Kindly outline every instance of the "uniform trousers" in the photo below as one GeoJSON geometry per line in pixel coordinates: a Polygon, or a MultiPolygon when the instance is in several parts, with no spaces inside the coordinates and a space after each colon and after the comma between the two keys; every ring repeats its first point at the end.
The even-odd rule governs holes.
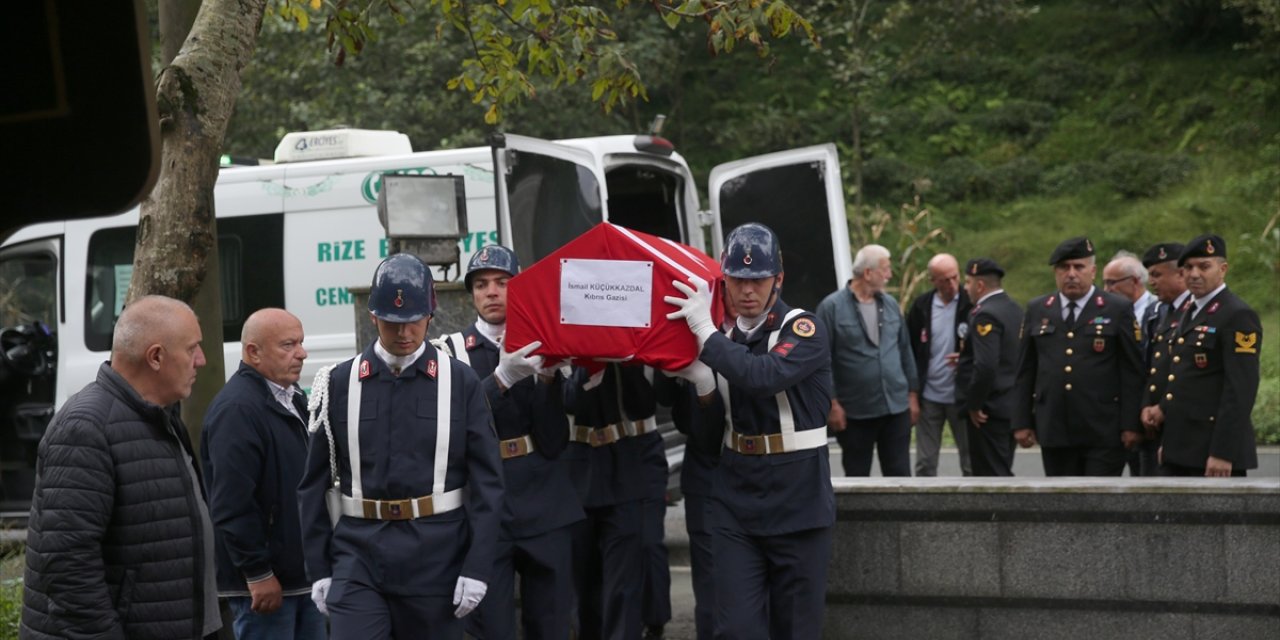
{"type": "Polygon", "coordinates": [[[842,463],[847,477],[866,477],[870,475],[873,452],[878,454],[882,476],[911,476],[910,453],[910,440],[911,428],[909,411],[866,419],[847,419],[845,430],[836,433],[836,438],[842,449],[842,463]]]}
{"type": "Polygon", "coordinates": [[[643,501],[641,533],[644,559],[644,581],[642,589],[642,621],[645,626],[661,627],[671,620],[670,586],[671,582],[668,552],[665,542],[666,489],[668,477],[668,467],[663,439],[657,431],[645,436],[644,460],[646,495],[643,501]]]}
{"type": "Polygon", "coordinates": [[[1006,477],[1013,476],[1012,468],[1015,444],[1009,420],[989,417],[986,423],[979,427],[966,418],[969,446],[970,460],[974,476],[987,477],[1006,477]]]}
{"type": "Polygon", "coordinates": [[[959,452],[962,475],[967,476],[973,475],[966,426],[968,421],[964,407],[953,403],[934,402],[921,397],[920,402],[920,416],[916,425],[916,460],[914,470],[917,477],[936,477],[941,446],[944,423],[949,424],[959,452]]]}
{"type": "Polygon", "coordinates": [[[517,639],[515,592],[515,574],[519,572],[521,623],[525,640],[562,640],[569,635],[571,606],[573,590],[571,524],[538,535],[511,540],[499,540],[495,553],[494,570],[485,595],[475,612],[467,617],[467,633],[481,640],[513,640],[517,639]]]}
{"type": "Polygon", "coordinates": [[[329,611],[330,637],[336,640],[356,639],[365,640],[460,640],[463,636],[463,622],[454,616],[455,607],[450,596],[406,596],[380,593],[374,586],[347,579],[335,579],[326,602],[329,611]]]}
{"type": "Polygon", "coordinates": [[[694,614],[697,640],[712,640],[714,628],[714,596],[712,540],[709,509],[711,501],[704,496],[685,494],[685,512],[686,528],[688,533],[692,584],[695,601],[694,614]]]}
{"type": "Polygon", "coordinates": [[[1118,445],[1114,447],[1088,447],[1084,446],[1066,447],[1041,447],[1045,476],[1118,476],[1122,474],[1127,457],[1127,450],[1118,445]]]}
{"type": "Polygon", "coordinates": [[[641,634],[641,589],[643,581],[642,541],[641,532],[643,501],[635,500],[613,505],[585,508],[586,518],[573,526],[574,581],[577,599],[579,640],[638,640],[641,634]]]}
{"type": "Polygon", "coordinates": [[[813,640],[821,637],[825,610],[826,579],[832,543],[832,527],[826,527],[770,536],[755,536],[724,524],[731,518],[720,503],[712,502],[712,553],[716,563],[715,584],[716,620],[715,638],[726,640],[813,640]]]}
{"type": "Polygon", "coordinates": [[[1140,445],[1128,453],[1127,465],[1131,476],[1160,476],[1157,454],[1160,444],[1158,440],[1144,440],[1140,445]]]}

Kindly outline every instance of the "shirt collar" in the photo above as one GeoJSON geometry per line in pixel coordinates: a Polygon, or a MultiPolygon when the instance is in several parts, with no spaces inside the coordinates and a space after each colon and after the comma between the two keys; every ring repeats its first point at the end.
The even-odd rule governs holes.
{"type": "Polygon", "coordinates": [[[952,299],[950,302],[943,302],[939,293],[935,290],[932,300],[932,304],[933,308],[941,309],[949,307],[953,305],[958,305],[960,297],[958,292],[952,299]]]}
{"type": "MultiPolygon", "coordinates": [[[[1078,309],[1082,309],[1086,306],[1088,301],[1093,298],[1096,287],[1091,285],[1087,293],[1076,301],[1077,307],[1078,309]]],[[[1065,294],[1059,291],[1058,295],[1060,303],[1064,309],[1072,302],[1065,294]]]]}
{"type": "Polygon", "coordinates": [[[481,317],[476,319],[475,326],[477,333],[495,345],[500,345],[505,332],[505,322],[498,325],[491,324],[485,321],[481,317]]]}
{"type": "Polygon", "coordinates": [[[1194,303],[1196,304],[1198,309],[1202,309],[1211,301],[1223,290],[1227,287],[1225,282],[1217,287],[1202,298],[1197,298],[1193,296],[1194,303]]]}
{"type": "Polygon", "coordinates": [[[380,342],[375,340],[374,347],[375,354],[393,371],[402,371],[412,366],[425,351],[426,345],[425,340],[414,353],[404,356],[396,356],[392,354],[383,347],[380,342]]]}
{"type": "Polygon", "coordinates": [[[1001,288],[987,293],[975,302],[975,305],[980,305],[985,301],[993,296],[1005,291],[1001,288]]]}

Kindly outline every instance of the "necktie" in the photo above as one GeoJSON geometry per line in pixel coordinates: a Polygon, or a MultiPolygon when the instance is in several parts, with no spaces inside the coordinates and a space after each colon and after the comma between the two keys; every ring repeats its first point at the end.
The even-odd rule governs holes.
{"type": "Polygon", "coordinates": [[[1072,327],[1076,323],[1077,315],[1076,311],[1077,309],[1077,304],[1075,301],[1071,301],[1068,306],[1067,326],[1072,327]]]}

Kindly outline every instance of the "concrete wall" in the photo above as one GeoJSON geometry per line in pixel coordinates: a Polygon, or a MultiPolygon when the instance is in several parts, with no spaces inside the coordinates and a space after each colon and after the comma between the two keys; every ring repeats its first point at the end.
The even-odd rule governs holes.
{"type": "Polygon", "coordinates": [[[825,638],[914,639],[1125,639],[1280,638],[1280,479],[980,479],[956,478],[860,479],[835,478],[838,518],[829,573],[825,638]]]}

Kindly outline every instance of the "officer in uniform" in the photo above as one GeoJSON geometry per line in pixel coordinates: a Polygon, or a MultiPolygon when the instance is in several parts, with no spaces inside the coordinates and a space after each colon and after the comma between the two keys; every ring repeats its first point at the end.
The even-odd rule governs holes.
{"type": "Polygon", "coordinates": [[[715,490],[710,502],[717,638],[787,640],[821,638],[827,573],[835,511],[825,420],[832,401],[829,335],[812,313],[788,307],[779,297],[784,273],[778,237],[766,226],[750,222],[733,230],[727,237],[721,265],[726,279],[726,299],[738,318],[728,332],[720,333],[711,315],[711,295],[707,283],[697,278],[672,284],[688,297],[668,296],[663,300],[679,308],[667,318],[685,320],[700,345],[700,360],[678,374],[694,383],[700,401],[711,409],[699,413],[698,437],[722,438],[723,447],[715,475],[715,490]]]}
{"type": "Polygon", "coordinates": [[[536,341],[510,354],[500,349],[506,326],[506,282],[520,271],[516,253],[500,245],[488,245],[472,256],[463,279],[479,316],[474,324],[444,338],[448,350],[478,374],[489,402],[497,431],[506,487],[500,532],[493,570],[485,597],[466,625],[471,636],[488,640],[514,640],[517,636],[516,619],[515,574],[519,572],[523,638],[561,640],[569,635],[572,589],[570,525],[584,517],[565,464],[558,458],[568,444],[568,424],[564,413],[562,379],[554,369],[541,370],[541,357],[528,355],[541,345],[536,341]]]}
{"type": "Polygon", "coordinates": [[[436,300],[428,266],[412,255],[396,254],[383,261],[374,273],[369,308],[379,336],[360,356],[319,372],[312,388],[310,438],[307,464],[298,492],[306,568],[318,608],[329,614],[333,638],[420,638],[429,629],[432,638],[462,638],[464,617],[480,602],[491,579],[504,490],[498,442],[482,383],[470,368],[444,355],[424,340],[436,300]]]}
{"type": "Polygon", "coordinates": [[[1162,427],[1161,470],[1164,475],[1221,477],[1244,476],[1247,469],[1257,468],[1256,442],[1251,417],[1259,383],[1259,354],[1262,348],[1262,330],[1257,313],[1226,287],[1227,247],[1222,237],[1204,234],[1188,242],[1178,261],[1192,297],[1156,348],[1164,350],[1163,362],[1156,366],[1157,375],[1165,374],[1164,386],[1149,386],[1144,401],[1143,420],[1150,428],[1162,427]]]}
{"type": "Polygon", "coordinates": [[[1027,307],[1021,336],[1021,353],[1013,422],[1015,438],[1022,447],[1040,444],[1046,476],[1119,476],[1126,461],[1126,449],[1136,446],[1143,434],[1139,419],[1142,378],[1139,345],[1140,331],[1130,301],[1093,287],[1096,267],[1093,244],[1084,236],[1063,241],[1050,257],[1059,291],[1032,300],[1027,307]]]}
{"type": "Polygon", "coordinates": [[[1011,476],[1014,451],[1011,423],[1015,407],[1015,389],[1018,370],[1019,336],[1023,319],[1023,310],[1002,288],[1003,269],[992,259],[978,258],[969,261],[965,267],[965,290],[974,305],[963,328],[956,380],[957,402],[967,410],[970,459],[974,476],[1011,476]]]}
{"type": "Polygon", "coordinates": [[[614,362],[596,370],[577,366],[566,390],[566,405],[572,416],[567,455],[572,480],[587,517],[574,527],[574,576],[578,613],[578,639],[640,639],[643,625],[642,609],[646,567],[644,550],[645,500],[652,493],[654,458],[661,456],[664,484],[666,464],[661,436],[657,431],[653,370],[645,366],[614,362]]]}
{"type": "MultiPolygon", "coordinates": [[[[1142,262],[1148,273],[1148,280],[1156,298],[1155,302],[1147,306],[1144,317],[1140,319],[1144,338],[1143,345],[1144,371],[1148,373],[1148,389],[1152,384],[1163,388],[1168,371],[1163,374],[1158,373],[1163,367],[1170,329],[1177,319],[1179,310],[1183,309],[1190,299],[1181,270],[1178,266],[1177,261],[1185,247],[1180,242],[1154,244],[1143,255],[1142,262]]],[[[1155,476],[1160,475],[1157,453],[1161,442],[1159,426],[1149,424],[1143,419],[1144,438],[1139,448],[1139,473],[1143,476],[1155,476]]],[[[1147,410],[1144,402],[1144,417],[1147,410]]]]}

